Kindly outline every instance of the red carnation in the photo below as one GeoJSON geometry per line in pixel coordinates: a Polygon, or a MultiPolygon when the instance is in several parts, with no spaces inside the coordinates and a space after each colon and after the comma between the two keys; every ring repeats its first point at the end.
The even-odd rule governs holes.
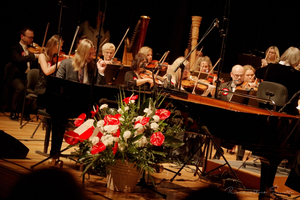
{"type": "Polygon", "coordinates": [[[132,100],[136,100],[138,97],[138,95],[133,95],[135,96],[125,98],[125,99],[122,100],[127,104],[132,100]]]}
{"type": "Polygon", "coordinates": [[[160,132],[155,132],[155,134],[154,132],[150,138],[151,145],[152,144],[155,146],[161,146],[163,143],[165,138],[163,134],[160,132]]]}
{"type": "Polygon", "coordinates": [[[92,147],[91,154],[94,155],[99,153],[105,150],[106,148],[106,146],[101,142],[98,143],[92,147]]]}
{"type": "Polygon", "coordinates": [[[114,147],[112,147],[113,153],[114,156],[117,151],[118,147],[118,142],[116,142],[114,147]]]}
{"type": "Polygon", "coordinates": [[[144,126],[149,122],[150,118],[148,117],[143,117],[142,119],[135,122],[135,125],[139,123],[144,126]]]}
{"type": "Polygon", "coordinates": [[[104,125],[120,125],[120,121],[119,121],[118,117],[116,117],[113,115],[106,115],[104,118],[104,125]]]}
{"type": "Polygon", "coordinates": [[[72,145],[76,145],[79,141],[79,136],[76,132],[72,131],[67,131],[64,135],[64,139],[68,144],[72,145]]]}
{"type": "Polygon", "coordinates": [[[81,115],[77,117],[78,118],[74,121],[74,125],[77,127],[78,127],[83,124],[84,121],[86,117],[86,115],[87,114],[83,113],[81,115]]]}
{"type": "Polygon", "coordinates": [[[99,109],[98,104],[95,111],[91,111],[91,118],[94,118],[95,114],[97,113],[99,109]]]}
{"type": "Polygon", "coordinates": [[[157,110],[156,110],[155,114],[162,120],[166,119],[170,116],[171,112],[169,110],[163,109],[159,109],[157,110]]]}

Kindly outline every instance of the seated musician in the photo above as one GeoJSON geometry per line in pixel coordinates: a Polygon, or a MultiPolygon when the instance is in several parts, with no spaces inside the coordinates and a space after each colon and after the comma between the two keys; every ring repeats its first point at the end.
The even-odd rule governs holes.
{"type": "MultiPolygon", "coordinates": [[[[94,60],[93,59],[95,55],[95,48],[91,40],[87,39],[83,39],[79,45],[75,54],[74,58],[70,59],[66,59],[61,62],[61,65],[57,72],[56,76],[60,78],[62,78],[87,84],[91,84],[92,83],[95,66],[94,60]]],[[[100,75],[104,73],[106,65],[105,67],[100,67],[100,61],[98,61],[97,64],[99,73],[97,77],[97,81],[96,84],[105,84],[105,79],[104,75],[100,75]]]]}
{"type": "Polygon", "coordinates": [[[147,59],[147,64],[150,64],[153,58],[153,51],[150,47],[146,46],[142,46],[144,47],[141,47],[139,51],[138,52],[138,53],[142,53],[142,54],[146,55],[147,59]]]}
{"type": "Polygon", "coordinates": [[[140,73],[144,71],[144,66],[147,62],[147,56],[141,53],[137,53],[134,58],[133,63],[132,61],[131,68],[133,70],[125,72],[124,82],[126,87],[131,88],[135,87],[136,86],[140,86],[145,84],[149,85],[150,89],[153,85],[153,79],[151,78],[142,78],[140,74],[140,73]]]}
{"type": "Polygon", "coordinates": [[[213,66],[212,67],[212,63],[209,57],[207,56],[203,56],[205,57],[199,57],[195,62],[191,70],[192,71],[198,71],[206,73],[210,72],[213,66]]]}
{"type": "Polygon", "coordinates": [[[288,90],[288,98],[289,100],[293,97],[292,102],[285,107],[284,112],[291,114],[298,115],[299,113],[296,108],[298,104],[299,94],[296,96],[294,96],[300,89],[300,72],[294,68],[300,63],[300,50],[295,47],[289,47],[283,54],[280,58],[280,62],[276,64],[270,64],[265,67],[260,68],[256,70],[255,74],[257,78],[263,79],[265,81],[275,82],[284,85],[288,90]]]}
{"type": "Polygon", "coordinates": [[[245,75],[244,81],[249,83],[246,86],[245,84],[245,88],[249,88],[252,89],[257,90],[258,85],[258,81],[256,77],[255,79],[255,71],[254,67],[253,67],[250,65],[244,65],[245,75]]]}
{"type": "Polygon", "coordinates": [[[261,59],[262,67],[266,66],[271,63],[278,63],[280,58],[280,56],[279,49],[275,46],[270,46],[267,50],[265,54],[265,59],[261,59]]]}
{"type": "MultiPolygon", "coordinates": [[[[236,88],[240,86],[244,83],[245,73],[244,67],[240,65],[236,65],[232,67],[232,69],[230,75],[232,79],[231,81],[223,83],[220,85],[219,90],[222,91],[222,90],[234,92],[236,89],[236,88]]],[[[232,94],[230,93],[224,93],[220,92],[218,95],[218,98],[222,100],[229,101],[231,100],[232,96],[232,94]]],[[[236,156],[236,160],[243,160],[244,155],[245,151],[240,144],[239,146],[238,144],[238,151],[236,156]]],[[[235,147],[232,147],[234,148],[230,151],[234,151],[235,147]]]]}
{"type": "Polygon", "coordinates": [[[58,66],[56,66],[56,62],[58,49],[58,45],[60,44],[60,51],[63,45],[63,40],[59,41],[60,39],[59,35],[55,35],[50,38],[46,44],[44,52],[40,54],[39,59],[38,57],[39,69],[40,69],[39,76],[37,83],[35,87],[35,93],[39,95],[44,94],[44,93],[46,89],[47,80],[47,76],[53,74],[60,65],[60,62],[57,62],[58,66]]]}
{"type": "MultiPolygon", "coordinates": [[[[244,83],[245,71],[242,65],[236,65],[232,67],[232,69],[230,75],[232,79],[231,81],[222,83],[219,88],[220,91],[223,90],[231,92],[234,92],[238,86],[239,86],[244,83]]],[[[231,100],[232,96],[232,94],[230,93],[221,92],[218,94],[218,98],[222,100],[229,101],[231,100]]]]}

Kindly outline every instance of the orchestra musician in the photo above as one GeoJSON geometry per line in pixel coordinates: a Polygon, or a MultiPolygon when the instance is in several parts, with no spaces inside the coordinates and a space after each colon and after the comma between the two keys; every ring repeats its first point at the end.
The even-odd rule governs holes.
{"type": "Polygon", "coordinates": [[[145,84],[149,85],[150,88],[153,87],[153,79],[151,78],[142,78],[140,74],[141,73],[144,71],[145,71],[144,66],[147,62],[147,58],[145,54],[141,53],[137,53],[134,58],[133,63],[132,61],[131,68],[133,70],[125,72],[124,82],[126,87],[128,88],[132,88],[136,86],[140,86],[145,84]]]}
{"type": "Polygon", "coordinates": [[[146,55],[147,59],[147,64],[150,64],[153,58],[153,50],[149,47],[147,46],[143,46],[143,48],[142,46],[138,52],[139,53],[144,53],[142,54],[146,55]]]}
{"type": "Polygon", "coordinates": [[[206,73],[210,72],[212,68],[213,68],[212,63],[209,57],[207,56],[202,56],[204,57],[199,57],[195,62],[191,70],[192,71],[198,71],[206,73]]]}
{"type": "MultiPolygon", "coordinates": [[[[22,100],[24,97],[25,84],[27,77],[27,72],[33,68],[37,68],[37,60],[40,54],[33,54],[28,51],[28,46],[32,44],[34,37],[34,31],[28,27],[24,27],[20,32],[20,40],[18,43],[11,47],[10,52],[11,59],[10,60],[12,66],[8,70],[6,78],[5,76],[6,83],[3,89],[3,97],[7,97],[9,92],[10,88],[12,88],[12,95],[11,108],[10,119],[14,120],[18,120],[18,113],[17,115],[19,109],[22,105],[22,100]]],[[[26,120],[30,120],[29,113],[25,112],[24,115],[26,120]]],[[[7,105],[7,99],[4,99],[2,103],[3,105],[7,105]]]]}
{"type": "Polygon", "coordinates": [[[265,66],[266,66],[271,63],[278,63],[280,58],[280,56],[279,49],[275,46],[271,46],[267,49],[265,59],[262,59],[262,67],[265,66]]]}
{"type": "Polygon", "coordinates": [[[56,69],[60,67],[60,62],[56,63],[57,55],[58,50],[62,48],[63,44],[63,40],[62,39],[61,40],[59,35],[53,35],[47,42],[43,53],[41,53],[38,59],[39,67],[39,77],[37,83],[35,87],[35,93],[39,95],[44,94],[44,93],[46,89],[47,80],[47,76],[48,76],[54,73],[56,69]],[[57,46],[61,45],[60,46],[60,47],[57,46]],[[55,65],[58,64],[58,66],[55,65]]]}
{"type": "MultiPolygon", "coordinates": [[[[274,63],[270,64],[265,67],[262,67],[256,70],[255,74],[257,78],[263,79],[265,81],[269,81],[279,83],[285,86],[288,90],[288,99],[290,99],[299,91],[300,87],[300,72],[294,68],[300,63],[300,50],[295,47],[290,47],[281,55],[279,63],[274,63]]],[[[299,111],[296,108],[298,104],[299,94],[292,100],[292,102],[285,107],[284,112],[291,114],[298,115],[299,111]]]]}
{"type": "Polygon", "coordinates": [[[245,75],[244,81],[247,82],[249,82],[245,85],[245,89],[247,88],[257,90],[258,85],[258,81],[256,77],[255,79],[255,70],[253,66],[249,65],[244,65],[245,75]]]}
{"type": "MultiPolygon", "coordinates": [[[[243,66],[239,65],[236,65],[232,67],[232,69],[230,75],[232,79],[231,81],[223,83],[220,85],[219,90],[221,91],[221,90],[234,92],[238,86],[242,85],[244,83],[245,75],[245,70],[243,66]]],[[[242,147],[241,145],[237,145],[237,151],[236,160],[243,160],[244,155],[245,151],[242,147]]],[[[227,101],[230,101],[232,97],[232,94],[228,93],[224,93],[221,92],[217,95],[219,99],[227,101]]],[[[230,151],[234,152],[234,148],[235,148],[234,146],[233,149],[230,151]]],[[[219,155],[215,155],[218,157],[219,157],[219,155]]]]}
{"type": "MultiPolygon", "coordinates": [[[[95,66],[93,59],[95,55],[95,48],[91,40],[87,39],[83,39],[79,45],[75,54],[74,58],[70,59],[66,59],[62,61],[58,70],[56,74],[56,77],[62,78],[87,84],[91,84],[93,79],[94,69],[94,64],[95,66]]],[[[100,70],[98,71],[99,73],[96,84],[105,84],[105,76],[100,74],[104,74],[105,68],[99,66],[100,64],[100,59],[97,63],[97,65],[100,70]]]]}

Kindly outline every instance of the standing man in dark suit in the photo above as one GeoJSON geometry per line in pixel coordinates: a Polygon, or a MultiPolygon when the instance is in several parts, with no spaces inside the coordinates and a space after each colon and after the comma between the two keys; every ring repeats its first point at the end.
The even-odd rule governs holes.
{"type": "MultiPolygon", "coordinates": [[[[12,69],[11,73],[13,73],[12,77],[10,81],[10,87],[12,88],[13,92],[11,107],[11,111],[10,118],[13,120],[18,120],[17,110],[22,104],[22,100],[24,97],[25,91],[25,84],[27,76],[28,71],[33,68],[37,68],[36,63],[32,63],[38,59],[39,54],[33,54],[28,51],[28,47],[33,41],[34,37],[34,33],[31,28],[25,27],[20,32],[20,42],[15,45],[11,47],[11,59],[12,69]]],[[[25,117],[28,118],[29,114],[25,117]]]]}

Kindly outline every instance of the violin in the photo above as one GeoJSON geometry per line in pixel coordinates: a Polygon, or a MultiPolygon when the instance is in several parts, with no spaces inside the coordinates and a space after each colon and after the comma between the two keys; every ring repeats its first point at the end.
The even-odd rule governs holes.
{"type": "MultiPolygon", "coordinates": [[[[139,76],[140,74],[141,78],[145,79],[143,78],[151,78],[152,80],[153,77],[152,72],[148,70],[147,70],[140,72],[139,76]]],[[[157,77],[155,79],[155,83],[159,85],[162,85],[163,84],[163,80],[161,78],[157,77]]]]}
{"type": "Polygon", "coordinates": [[[161,67],[160,71],[161,70],[162,71],[166,71],[168,67],[169,64],[167,62],[159,63],[160,62],[156,60],[152,60],[146,67],[147,68],[151,68],[149,69],[156,68],[159,64],[161,67]]]}
{"type": "MultiPolygon", "coordinates": [[[[194,86],[196,82],[197,78],[195,76],[191,76],[191,78],[189,79],[182,80],[181,85],[182,83],[182,87],[187,88],[194,88],[194,86]]],[[[210,86],[210,82],[208,80],[204,79],[200,79],[198,80],[197,89],[201,91],[205,91],[208,87],[209,84],[210,86]]]]}
{"type": "Polygon", "coordinates": [[[66,55],[64,52],[60,51],[59,54],[59,55],[58,57],[56,53],[53,57],[53,62],[57,63],[55,62],[57,62],[57,58],[58,58],[58,62],[60,62],[65,59],[68,59],[73,56],[66,55]]]}
{"type": "Polygon", "coordinates": [[[46,47],[40,47],[38,44],[34,43],[33,42],[32,46],[28,47],[28,51],[33,54],[39,54],[44,52],[45,48],[46,47]]]}

